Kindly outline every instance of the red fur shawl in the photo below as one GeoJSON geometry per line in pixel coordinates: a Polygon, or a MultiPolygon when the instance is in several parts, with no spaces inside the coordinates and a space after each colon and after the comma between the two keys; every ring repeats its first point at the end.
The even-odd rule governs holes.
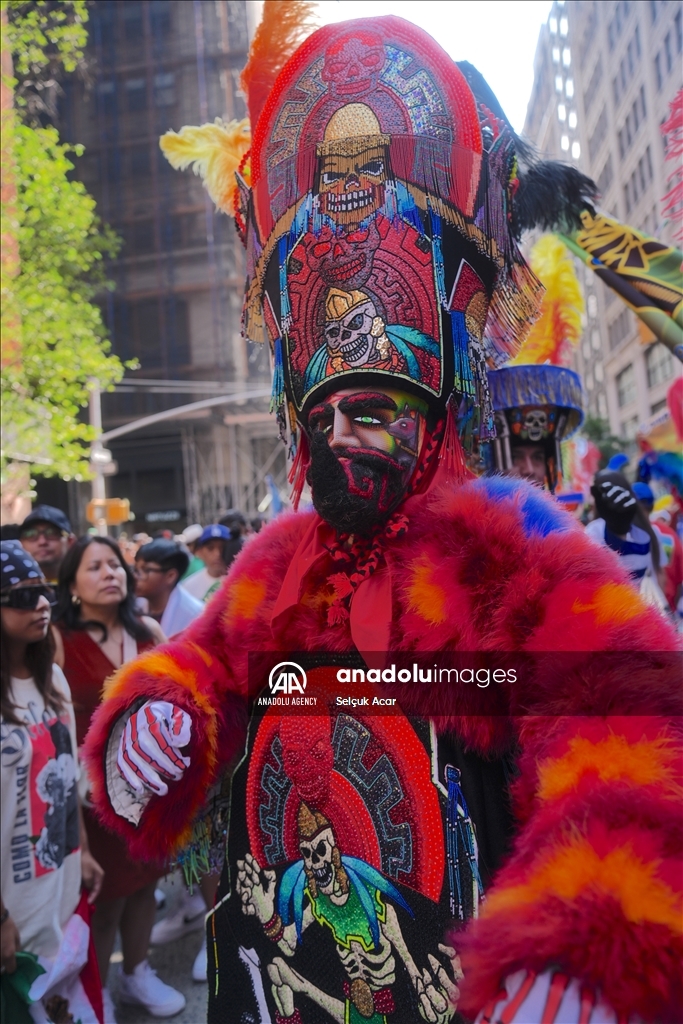
{"type": "MultiPolygon", "coordinates": [[[[625,1018],[633,1012],[647,1022],[681,1020],[681,690],[678,672],[666,669],[659,652],[676,650],[676,638],[664,619],[640,601],[612,552],[596,547],[552,499],[525,485],[493,478],[411,499],[403,506],[410,523],[407,534],[388,545],[392,600],[391,651],[582,651],[558,673],[549,670],[506,692],[535,717],[497,717],[468,717],[462,687],[444,688],[437,728],[454,730],[480,754],[499,752],[514,742],[521,750],[515,800],[519,829],[513,853],[497,877],[480,916],[458,940],[466,973],[460,1008],[473,1016],[498,992],[501,980],[521,967],[540,971],[554,965],[598,991],[625,1018]],[[589,652],[614,651],[607,662],[589,652]],[[632,652],[643,652],[635,672],[632,652]]],[[[134,856],[167,856],[186,842],[208,786],[244,742],[247,657],[249,651],[350,650],[348,622],[329,628],[325,614],[334,595],[326,577],[338,569],[331,561],[307,575],[299,603],[271,627],[272,612],[286,572],[314,513],[283,514],[248,543],[206,613],[182,636],[121,669],[109,682],[85,744],[101,820],[127,839],[134,856]],[[115,722],[138,698],[162,698],[182,706],[194,719],[190,767],[166,798],[152,798],[137,829],[113,812],[106,795],[103,767],[107,738],[115,722]]],[[[419,713],[417,688],[402,687],[403,710],[419,713]]]]}

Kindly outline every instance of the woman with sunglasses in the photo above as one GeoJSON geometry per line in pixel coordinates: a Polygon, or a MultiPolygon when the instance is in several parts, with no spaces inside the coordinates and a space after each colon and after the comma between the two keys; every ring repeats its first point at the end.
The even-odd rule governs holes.
{"type": "MultiPolygon", "coordinates": [[[[89,902],[96,900],[102,884],[103,870],[90,853],[78,800],[75,718],[69,688],[61,669],[53,663],[54,645],[50,622],[54,594],[36,561],[15,540],[0,543],[0,610],[2,641],[0,660],[1,854],[1,971],[11,974],[17,970],[17,954],[21,949],[49,961],[55,958],[68,929],[67,946],[84,925],[76,913],[82,884],[89,892],[89,902]]],[[[84,993],[99,989],[99,980],[91,974],[85,990],[72,976],[58,991],[71,1001],[71,1012],[95,1024],[95,1009],[84,993]]]]}
{"type": "MultiPolygon", "coordinates": [[[[157,622],[136,612],[134,577],[117,544],[109,538],[89,535],[79,538],[68,551],[60,570],[55,618],[64,644],[64,672],[73,693],[78,744],[82,744],[93,713],[99,704],[104,682],[121,666],[166,639],[157,622]]],[[[175,1015],[186,1005],[184,995],[162,982],[147,963],[147,952],[156,909],[154,894],[156,880],[164,873],[164,866],[131,861],[123,842],[102,827],[91,812],[86,797],[84,816],[92,850],[105,869],[105,881],[91,922],[102,980],[105,985],[117,932],[121,935],[123,967],[118,980],[119,998],[124,1002],[145,1006],[152,1015],[162,1017],[175,1015]]],[[[108,991],[105,987],[107,1022],[114,1019],[108,991]]]]}

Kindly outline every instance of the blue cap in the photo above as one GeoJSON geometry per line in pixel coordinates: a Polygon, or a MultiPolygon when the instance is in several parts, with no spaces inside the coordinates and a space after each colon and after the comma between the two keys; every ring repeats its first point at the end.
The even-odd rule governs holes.
{"type": "Polygon", "coordinates": [[[621,471],[624,466],[629,462],[629,457],[623,453],[618,453],[610,458],[606,468],[613,471],[621,471]]]}
{"type": "Polygon", "coordinates": [[[633,491],[639,501],[647,503],[654,503],[654,493],[649,485],[641,481],[637,481],[632,486],[633,491]]]}
{"type": "Polygon", "coordinates": [[[199,547],[213,539],[230,540],[232,536],[230,530],[225,526],[217,524],[213,524],[206,527],[196,542],[196,547],[199,547]]]}

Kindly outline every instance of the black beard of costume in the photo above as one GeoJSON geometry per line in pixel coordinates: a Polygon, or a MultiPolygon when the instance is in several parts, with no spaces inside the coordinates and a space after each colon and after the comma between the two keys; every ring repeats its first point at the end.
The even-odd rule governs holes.
{"type": "Polygon", "coordinates": [[[405,469],[392,457],[365,449],[358,451],[347,449],[338,455],[331,449],[325,436],[321,431],[313,431],[310,444],[311,463],[307,478],[311,487],[314,507],[322,518],[341,533],[368,534],[373,527],[385,521],[405,497],[407,481],[405,469]],[[339,461],[342,456],[348,469],[339,461]]]}

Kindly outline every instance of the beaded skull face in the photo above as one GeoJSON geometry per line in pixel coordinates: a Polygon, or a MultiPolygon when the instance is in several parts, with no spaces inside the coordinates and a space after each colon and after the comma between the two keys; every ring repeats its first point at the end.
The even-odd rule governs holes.
{"type": "Polygon", "coordinates": [[[356,103],[343,107],[335,113],[326,126],[323,143],[318,147],[319,165],[319,193],[321,210],[338,225],[357,225],[377,212],[384,202],[387,174],[389,137],[382,134],[378,119],[367,105],[356,103]]]}
{"type": "Polygon", "coordinates": [[[367,31],[357,32],[332,43],[326,50],[321,76],[328,85],[330,93],[335,97],[349,98],[370,92],[376,87],[377,81],[386,59],[383,42],[378,34],[367,31]]]}

